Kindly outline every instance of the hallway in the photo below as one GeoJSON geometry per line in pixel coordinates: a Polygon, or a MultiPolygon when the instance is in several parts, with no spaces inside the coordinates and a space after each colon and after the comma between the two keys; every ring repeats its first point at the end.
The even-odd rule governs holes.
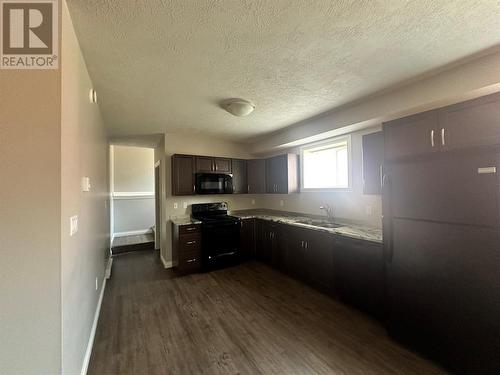
{"type": "Polygon", "coordinates": [[[214,272],[183,277],[175,277],[171,270],[164,270],[156,253],[146,251],[116,256],[112,277],[107,284],[88,374],[220,374],[224,373],[263,374],[347,373],[352,374],[443,374],[441,370],[391,341],[379,324],[354,310],[262,264],[253,262],[214,272]]]}

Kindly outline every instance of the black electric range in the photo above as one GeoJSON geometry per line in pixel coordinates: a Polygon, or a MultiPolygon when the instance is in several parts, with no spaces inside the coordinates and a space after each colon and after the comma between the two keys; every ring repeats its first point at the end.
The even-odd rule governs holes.
{"type": "Polygon", "coordinates": [[[228,206],[226,202],[220,202],[216,203],[192,204],[192,218],[201,222],[202,234],[202,266],[204,270],[208,270],[238,263],[240,260],[240,235],[241,219],[227,214],[228,206]]]}

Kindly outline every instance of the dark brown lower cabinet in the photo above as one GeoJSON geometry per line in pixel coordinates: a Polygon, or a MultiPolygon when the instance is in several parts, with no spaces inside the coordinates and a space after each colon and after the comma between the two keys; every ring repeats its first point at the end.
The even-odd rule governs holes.
{"type": "MultiPolygon", "coordinates": [[[[256,219],[254,223],[255,243],[249,233],[250,221],[246,220],[242,227],[242,241],[251,241],[251,246],[255,245],[255,259],[270,265],[318,289],[330,294],[338,294],[344,301],[377,317],[381,317],[383,312],[383,254],[382,245],[362,240],[357,240],[321,231],[256,219]]],[[[247,249],[248,244],[242,244],[243,253],[250,253],[247,249]]]]}
{"type": "Polygon", "coordinates": [[[243,260],[247,260],[251,259],[255,257],[255,219],[251,218],[249,219],[243,219],[241,222],[240,239],[240,243],[241,255],[243,260]]]}
{"type": "Polygon", "coordinates": [[[334,279],[335,292],[345,302],[353,305],[376,317],[382,318],[384,312],[383,285],[384,268],[383,249],[381,244],[374,243],[367,241],[354,239],[342,236],[335,236],[335,242],[333,247],[334,279]]]}
{"type": "Polygon", "coordinates": [[[263,220],[257,220],[256,225],[256,234],[257,238],[256,243],[256,259],[273,266],[278,269],[285,269],[286,253],[285,238],[283,235],[283,225],[276,223],[263,220]]]}
{"type": "Polygon", "coordinates": [[[201,225],[196,224],[188,225],[178,225],[172,224],[172,253],[173,267],[175,271],[184,274],[199,272],[201,269],[201,243],[202,239],[201,232],[201,225]]]}

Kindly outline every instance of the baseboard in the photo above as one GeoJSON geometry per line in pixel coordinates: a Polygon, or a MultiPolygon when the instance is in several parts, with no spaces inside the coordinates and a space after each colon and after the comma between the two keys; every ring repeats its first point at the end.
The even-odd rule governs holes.
{"type": "Polygon", "coordinates": [[[173,267],[173,262],[171,261],[168,262],[164,259],[162,254],[160,252],[160,255],[161,261],[165,269],[168,269],[173,267]]]}
{"type": "Polygon", "coordinates": [[[112,267],[113,259],[111,255],[108,259],[108,261],[105,272],[105,278],[108,279],[111,277],[112,267]]]}
{"type": "Polygon", "coordinates": [[[135,235],[139,235],[144,234],[153,233],[153,230],[150,228],[146,229],[132,231],[118,232],[113,234],[113,239],[117,237],[121,237],[135,235]]]}
{"type": "Polygon", "coordinates": [[[81,371],[81,375],[86,375],[87,373],[91,355],[97,327],[99,317],[106,283],[106,278],[104,278],[98,302],[96,309],[93,323],[88,343],[87,348],[83,362],[81,371]]]}

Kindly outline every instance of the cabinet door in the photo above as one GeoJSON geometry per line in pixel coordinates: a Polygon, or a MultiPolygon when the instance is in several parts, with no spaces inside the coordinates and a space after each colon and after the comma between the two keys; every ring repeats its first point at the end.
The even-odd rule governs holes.
{"type": "Polygon", "coordinates": [[[362,137],[363,149],[363,194],[381,195],[382,181],[382,167],[384,159],[384,135],[382,131],[374,133],[367,134],[362,137]]]}
{"type": "Polygon", "coordinates": [[[266,193],[266,163],[265,159],[257,159],[253,160],[247,160],[248,194],[262,194],[266,193]]]}
{"type": "Polygon", "coordinates": [[[353,239],[341,236],[335,236],[333,256],[334,271],[334,284],[336,293],[345,301],[377,317],[382,317],[383,309],[383,300],[384,276],[383,269],[384,265],[382,245],[366,241],[353,239]]]}
{"type": "Polygon", "coordinates": [[[267,184],[266,189],[267,193],[284,194],[288,194],[288,155],[284,154],[270,158],[266,160],[266,182],[267,184]]]}
{"type": "Polygon", "coordinates": [[[286,230],[287,242],[287,265],[288,271],[292,276],[303,280],[307,280],[307,269],[305,259],[305,247],[304,234],[305,230],[292,226],[288,226],[286,230]]]}
{"type": "Polygon", "coordinates": [[[255,219],[244,219],[241,221],[240,238],[240,248],[243,260],[247,260],[255,258],[255,219]]]}
{"type": "Polygon", "coordinates": [[[231,159],[223,158],[215,158],[214,161],[214,171],[218,173],[231,173],[232,171],[232,166],[231,159]]]}
{"type": "Polygon", "coordinates": [[[241,194],[248,193],[247,172],[247,164],[246,160],[233,159],[232,162],[233,184],[233,194],[241,194]]]}
{"type": "Polygon", "coordinates": [[[305,254],[307,269],[307,279],[311,284],[324,290],[329,291],[332,285],[333,271],[333,235],[313,230],[308,230],[305,234],[305,254]]]}
{"type": "Polygon", "coordinates": [[[195,183],[194,178],[195,160],[194,156],[188,155],[172,155],[172,195],[192,195],[195,193],[195,189],[194,185],[195,183]]]}
{"type": "Polygon", "coordinates": [[[451,225],[419,221],[393,220],[392,256],[386,262],[386,282],[388,302],[388,328],[392,335],[439,360],[461,373],[476,374],[480,373],[487,374],[500,373],[500,358],[498,354],[500,342],[500,275],[497,268],[500,263],[500,234],[498,229],[486,229],[478,227],[451,225]]]}
{"type": "Polygon", "coordinates": [[[271,229],[267,221],[261,220],[257,220],[257,232],[258,238],[256,250],[256,259],[265,263],[271,264],[272,258],[272,248],[271,229]]]}
{"type": "Polygon", "coordinates": [[[412,156],[428,154],[439,150],[438,123],[438,118],[437,111],[430,111],[388,122],[383,124],[385,160],[392,160],[412,156]]]}
{"type": "Polygon", "coordinates": [[[439,141],[444,151],[447,150],[487,145],[496,145],[500,144],[500,94],[499,93],[476,99],[454,105],[439,110],[439,141]]]}
{"type": "Polygon", "coordinates": [[[210,157],[208,157],[196,156],[196,172],[199,173],[206,173],[213,172],[215,168],[214,163],[214,158],[210,157]]]}
{"type": "Polygon", "coordinates": [[[500,154],[482,153],[470,153],[460,156],[449,153],[442,153],[437,157],[405,163],[391,164],[385,167],[389,182],[388,205],[390,209],[389,215],[393,217],[463,224],[491,226],[497,226],[499,222],[499,178],[498,173],[481,173],[483,167],[492,172],[499,167],[500,154]]]}

